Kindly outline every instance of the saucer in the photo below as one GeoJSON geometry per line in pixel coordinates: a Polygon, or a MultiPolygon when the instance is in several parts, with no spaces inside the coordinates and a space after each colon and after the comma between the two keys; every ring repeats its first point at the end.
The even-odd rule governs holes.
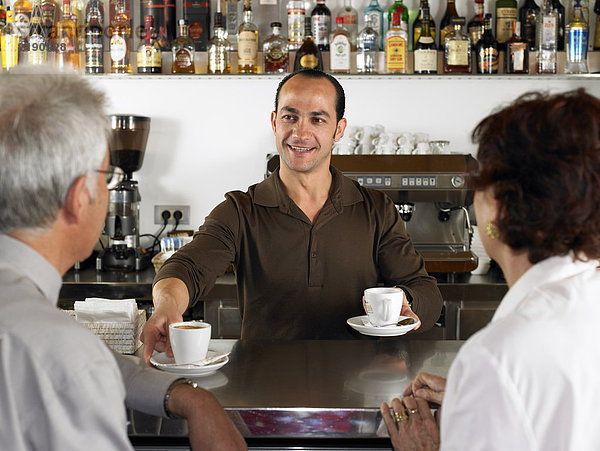
{"type": "MultiPolygon", "coordinates": [[[[174,358],[168,356],[163,352],[161,353],[156,353],[151,357],[150,361],[152,365],[159,369],[170,373],[187,376],[201,376],[208,375],[213,373],[228,363],[229,357],[225,356],[215,362],[201,366],[185,364],[176,364],[174,358]]],[[[207,354],[208,359],[209,357],[219,354],[214,351],[209,350],[207,354]]]]}
{"type": "MultiPolygon", "coordinates": [[[[396,336],[404,335],[415,327],[418,323],[411,324],[403,326],[398,326],[394,325],[377,327],[372,325],[369,321],[367,315],[362,315],[360,316],[353,317],[347,320],[347,324],[360,333],[364,335],[379,337],[396,336]]],[[[404,316],[400,316],[398,321],[408,318],[404,316]]]]}

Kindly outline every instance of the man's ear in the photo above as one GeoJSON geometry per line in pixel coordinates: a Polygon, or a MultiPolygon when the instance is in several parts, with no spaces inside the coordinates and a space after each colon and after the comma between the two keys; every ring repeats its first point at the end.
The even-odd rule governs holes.
{"type": "Polygon", "coordinates": [[[272,111],[271,114],[271,121],[272,129],[275,134],[276,131],[276,119],[277,115],[276,111],[272,111]]]}
{"type": "Polygon", "coordinates": [[[86,184],[86,176],[82,175],[74,181],[68,190],[62,210],[65,219],[70,223],[78,223],[84,215],[90,202],[90,196],[86,184]]]}
{"type": "Polygon", "coordinates": [[[336,126],[336,131],[334,137],[334,141],[337,142],[341,139],[344,133],[347,123],[346,119],[342,117],[338,122],[336,126]]]}

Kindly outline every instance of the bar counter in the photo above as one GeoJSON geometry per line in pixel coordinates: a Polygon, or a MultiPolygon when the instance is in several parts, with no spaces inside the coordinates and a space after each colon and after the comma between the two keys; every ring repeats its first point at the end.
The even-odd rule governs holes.
{"type": "MultiPolygon", "coordinates": [[[[285,341],[211,340],[210,350],[231,350],[230,361],[215,373],[201,377],[191,377],[202,387],[212,392],[226,410],[252,449],[291,449],[300,447],[317,449],[392,449],[379,410],[380,403],[400,395],[411,379],[421,370],[445,376],[463,341],[449,340],[441,341],[411,340],[409,334],[402,337],[391,337],[374,340],[322,341],[285,341]]],[[[135,411],[129,411],[129,434],[133,445],[145,449],[187,446],[187,423],[181,420],[165,420],[135,411]]]]}

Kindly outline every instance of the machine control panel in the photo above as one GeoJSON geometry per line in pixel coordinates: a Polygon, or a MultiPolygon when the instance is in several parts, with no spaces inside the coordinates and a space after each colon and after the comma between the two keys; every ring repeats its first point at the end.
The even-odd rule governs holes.
{"type": "Polygon", "coordinates": [[[438,188],[438,176],[434,175],[404,175],[398,176],[375,174],[362,174],[364,175],[350,176],[350,177],[356,180],[361,186],[379,188],[410,189],[423,189],[438,188]]]}
{"type": "Polygon", "coordinates": [[[423,175],[425,176],[418,175],[410,176],[401,176],[401,187],[406,188],[421,188],[436,187],[437,183],[437,179],[435,176],[423,175]]]}
{"type": "Polygon", "coordinates": [[[371,187],[392,187],[392,176],[374,175],[364,175],[362,176],[358,176],[354,179],[362,186],[371,187]]]}

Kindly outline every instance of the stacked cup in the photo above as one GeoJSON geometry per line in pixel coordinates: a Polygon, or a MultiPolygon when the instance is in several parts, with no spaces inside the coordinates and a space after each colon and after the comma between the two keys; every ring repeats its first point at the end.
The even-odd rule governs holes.
{"type": "Polygon", "coordinates": [[[478,256],[478,265],[476,269],[470,272],[473,274],[485,274],[489,271],[491,259],[486,252],[481,239],[480,232],[477,226],[473,226],[473,234],[471,246],[471,251],[478,256]]]}

